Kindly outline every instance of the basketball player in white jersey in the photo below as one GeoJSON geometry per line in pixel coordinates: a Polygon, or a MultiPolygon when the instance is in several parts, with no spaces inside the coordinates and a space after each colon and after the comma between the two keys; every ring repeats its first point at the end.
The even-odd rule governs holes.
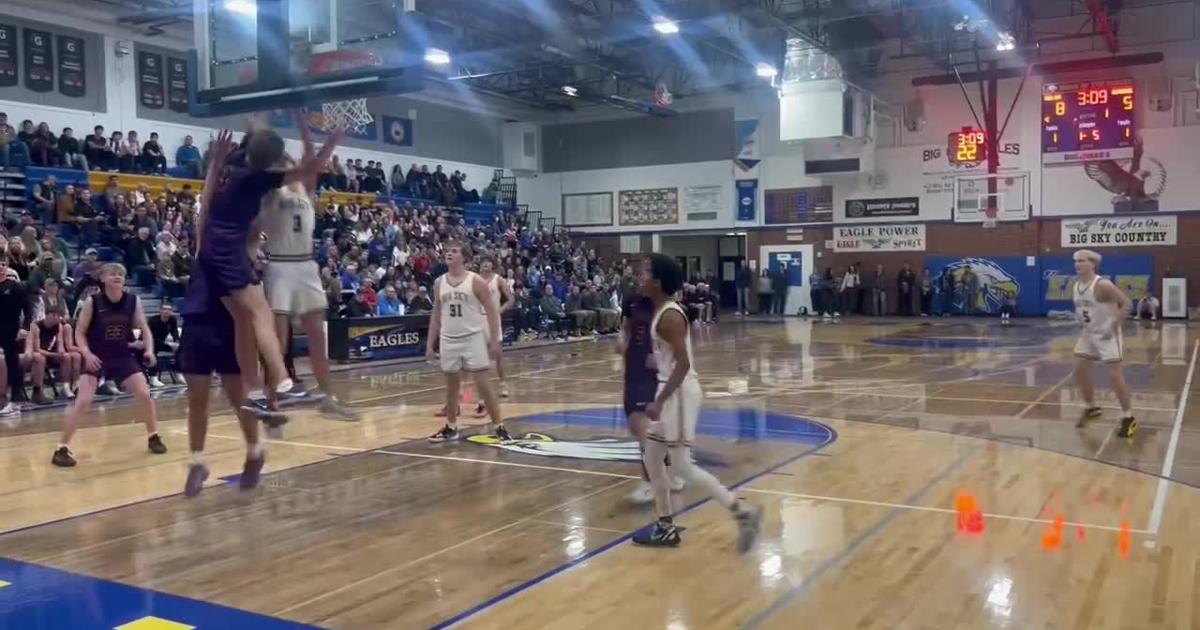
{"type": "Polygon", "coordinates": [[[653,355],[657,369],[658,385],[655,399],[646,407],[647,423],[644,462],[654,490],[658,519],[652,527],[633,536],[634,543],[647,546],[672,547],[681,544],[680,531],[674,524],[671,497],[672,480],[665,463],[668,454],[675,473],[682,477],[691,485],[701,488],[713,499],[728,509],[738,526],[738,548],[743,554],[752,547],[758,536],[762,517],[762,509],[746,504],[709,472],[696,466],[691,455],[703,392],[693,365],[687,313],[673,298],[683,285],[683,271],[672,258],[659,254],[651,254],[643,265],[641,291],[654,302],[655,313],[650,325],[653,355]]]}
{"type": "MultiPolygon", "coordinates": [[[[507,281],[495,272],[495,260],[490,257],[484,257],[479,261],[480,276],[485,282],[494,302],[499,304],[499,314],[502,319],[505,312],[512,309],[515,303],[514,297],[507,281]]],[[[497,354],[495,358],[495,368],[499,383],[499,394],[501,398],[509,398],[509,390],[506,382],[501,354],[497,354]]]]}
{"type": "Polygon", "coordinates": [[[499,308],[483,279],[465,267],[466,259],[470,255],[465,245],[451,241],[445,245],[445,260],[449,271],[435,280],[433,312],[431,316],[427,354],[431,361],[440,355],[440,366],[447,379],[446,396],[447,421],[445,426],[428,439],[433,442],[457,440],[461,437],[457,424],[460,409],[458,404],[462,373],[470,373],[495,427],[495,436],[502,441],[510,441],[511,437],[504,426],[497,397],[487,377],[492,357],[500,356],[501,330],[499,308]]]}
{"type": "Polygon", "coordinates": [[[1084,427],[1089,421],[1101,417],[1101,409],[1095,405],[1094,389],[1089,372],[1093,363],[1109,364],[1111,382],[1121,406],[1122,418],[1116,434],[1121,437],[1132,437],[1136,429],[1136,422],[1132,410],[1131,392],[1125,380],[1120,362],[1122,358],[1123,344],[1121,328],[1132,307],[1131,300],[1111,281],[1098,275],[1102,255],[1089,250],[1079,250],[1073,256],[1077,278],[1072,290],[1076,316],[1081,326],[1080,336],[1074,350],[1075,357],[1074,376],[1086,406],[1076,426],[1084,427]]]}
{"type": "MultiPolygon", "coordinates": [[[[324,414],[350,421],[359,420],[359,414],[336,399],[332,389],[325,328],[326,297],[320,278],[320,270],[313,257],[314,246],[315,210],[312,196],[307,191],[315,188],[315,181],[293,183],[276,189],[264,196],[258,221],[262,232],[266,234],[265,248],[270,257],[263,279],[269,303],[275,315],[276,332],[282,348],[289,342],[289,329],[293,319],[299,318],[307,337],[310,362],[323,397],[317,408],[324,414]]],[[[284,168],[291,168],[292,159],[285,157],[284,168]]]]}

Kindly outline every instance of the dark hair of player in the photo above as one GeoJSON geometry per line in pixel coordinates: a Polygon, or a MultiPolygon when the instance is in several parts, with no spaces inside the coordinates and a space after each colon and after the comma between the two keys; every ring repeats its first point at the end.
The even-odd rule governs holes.
{"type": "Polygon", "coordinates": [[[246,146],[247,165],[251,168],[257,170],[263,170],[275,166],[284,155],[285,147],[284,140],[274,130],[265,129],[254,131],[250,136],[246,146]]]}
{"type": "Polygon", "coordinates": [[[666,255],[654,253],[646,257],[650,264],[651,277],[660,283],[663,293],[669,296],[674,294],[681,289],[683,282],[683,272],[678,262],[666,255]]]}

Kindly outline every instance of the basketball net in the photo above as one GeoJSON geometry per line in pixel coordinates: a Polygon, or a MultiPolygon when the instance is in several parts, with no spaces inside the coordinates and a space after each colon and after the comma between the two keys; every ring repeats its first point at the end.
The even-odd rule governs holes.
{"type": "Polygon", "coordinates": [[[994,205],[989,204],[984,207],[984,219],[982,223],[982,227],[987,229],[996,228],[998,224],[997,216],[998,210],[994,205]]]}
{"type": "MultiPolygon", "coordinates": [[[[351,133],[361,133],[366,127],[374,122],[374,118],[367,109],[367,98],[352,99],[322,103],[322,118],[320,127],[321,131],[328,133],[341,130],[351,133]]],[[[377,56],[369,52],[346,50],[339,50],[326,53],[313,54],[310,60],[310,72],[315,77],[335,72],[373,65],[379,65],[380,61],[377,56]]]]}

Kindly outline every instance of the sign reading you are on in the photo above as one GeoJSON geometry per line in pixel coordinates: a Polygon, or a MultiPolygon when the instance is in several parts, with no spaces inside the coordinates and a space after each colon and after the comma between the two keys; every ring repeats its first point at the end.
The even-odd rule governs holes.
{"type": "Polygon", "coordinates": [[[834,252],[901,251],[924,251],[926,247],[926,233],[924,224],[891,224],[883,225],[839,226],[834,228],[834,252]]]}
{"type": "Polygon", "coordinates": [[[1066,247],[1118,247],[1141,246],[1168,246],[1177,244],[1177,217],[1169,215],[1154,217],[1139,216],[1135,217],[1104,217],[1081,219],[1064,219],[1061,223],[1061,246],[1066,247]]]}

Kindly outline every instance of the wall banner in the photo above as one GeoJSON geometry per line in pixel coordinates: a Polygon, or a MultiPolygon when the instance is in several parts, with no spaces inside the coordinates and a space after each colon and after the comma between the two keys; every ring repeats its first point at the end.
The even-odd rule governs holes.
{"type": "Polygon", "coordinates": [[[18,85],[18,64],[17,31],[15,26],[7,24],[0,24],[0,87],[12,87],[18,85]]]}
{"type": "Polygon", "coordinates": [[[160,54],[143,51],[137,51],[137,81],[140,103],[147,108],[156,109],[162,109],[165,103],[163,85],[163,58],[160,54]]]}
{"type": "Polygon", "coordinates": [[[751,222],[756,221],[757,213],[757,201],[758,179],[751,180],[740,180],[735,182],[736,190],[736,220],[751,222]]]}
{"type": "Polygon", "coordinates": [[[83,39],[65,35],[57,35],[58,57],[58,88],[60,93],[68,97],[79,98],[86,95],[85,43],[83,39]]]}
{"type": "Polygon", "coordinates": [[[54,88],[54,67],[53,63],[52,38],[51,34],[45,31],[23,28],[24,38],[25,68],[25,87],[34,92],[51,92],[54,88]]]}
{"type": "Polygon", "coordinates": [[[919,197],[905,197],[903,198],[849,199],[845,201],[846,217],[851,218],[884,217],[897,216],[919,216],[919,197]]]}
{"type": "Polygon", "coordinates": [[[186,59],[173,57],[167,57],[167,96],[169,110],[185,114],[188,110],[188,68],[186,59]]]}
{"type": "Polygon", "coordinates": [[[1166,246],[1177,245],[1177,217],[1170,215],[1151,217],[1142,215],[1135,217],[1101,217],[1081,219],[1065,219],[1061,221],[1061,246],[1074,248],[1097,247],[1166,246]]]}
{"type": "Polygon", "coordinates": [[[887,224],[885,225],[840,226],[834,227],[834,252],[876,252],[899,251],[926,251],[926,232],[924,224],[887,224]]]}

